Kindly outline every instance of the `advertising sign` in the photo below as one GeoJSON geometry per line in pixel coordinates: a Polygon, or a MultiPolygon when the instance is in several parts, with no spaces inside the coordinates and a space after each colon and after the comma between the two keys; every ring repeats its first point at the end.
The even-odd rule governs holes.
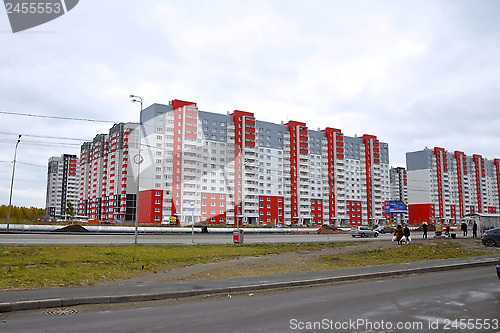
{"type": "Polygon", "coordinates": [[[385,201],[385,213],[407,213],[408,211],[407,205],[406,201],[396,200],[394,201],[385,201]]]}

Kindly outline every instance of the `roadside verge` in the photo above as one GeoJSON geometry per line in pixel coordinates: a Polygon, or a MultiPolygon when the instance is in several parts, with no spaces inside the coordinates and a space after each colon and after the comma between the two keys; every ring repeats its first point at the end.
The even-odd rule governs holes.
{"type": "Polygon", "coordinates": [[[215,294],[243,292],[289,288],[389,277],[436,272],[486,266],[492,266],[492,274],[495,274],[495,266],[498,260],[498,256],[487,256],[448,259],[394,264],[319,271],[219,279],[159,282],[133,285],[123,285],[53,288],[0,291],[0,313],[25,310],[41,309],[89,304],[119,303],[149,301],[215,294]]]}

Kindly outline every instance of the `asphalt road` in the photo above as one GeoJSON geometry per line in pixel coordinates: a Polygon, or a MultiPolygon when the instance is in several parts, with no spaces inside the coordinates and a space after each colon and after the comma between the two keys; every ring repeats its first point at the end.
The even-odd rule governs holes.
{"type": "MultiPolygon", "coordinates": [[[[51,233],[0,233],[0,245],[127,245],[134,244],[134,234],[65,234],[53,232],[51,233]]],[[[248,244],[257,243],[287,243],[310,242],[343,242],[355,240],[367,241],[380,240],[391,240],[393,235],[387,234],[382,234],[377,237],[361,238],[357,237],[353,238],[347,234],[252,234],[248,233],[244,235],[244,243],[248,244]]],[[[165,244],[232,244],[233,242],[232,234],[209,234],[195,233],[194,237],[190,234],[164,234],[160,235],[154,234],[139,234],[138,239],[138,244],[150,244],[154,245],[165,244]]],[[[414,239],[422,239],[422,232],[414,232],[411,237],[414,239]]]]}
{"type": "Polygon", "coordinates": [[[224,332],[286,332],[312,328],[337,332],[500,332],[500,280],[496,277],[495,266],[390,279],[329,286],[250,294],[244,294],[200,300],[165,303],[112,306],[81,306],[73,308],[42,310],[8,313],[0,315],[0,331],[11,332],[224,332]],[[460,325],[470,325],[464,329],[460,329],[460,325]]]}

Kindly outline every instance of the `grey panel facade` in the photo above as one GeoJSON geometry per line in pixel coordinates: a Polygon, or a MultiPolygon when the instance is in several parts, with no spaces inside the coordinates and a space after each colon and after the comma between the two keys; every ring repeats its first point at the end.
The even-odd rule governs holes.
{"type": "Polygon", "coordinates": [[[429,149],[425,149],[425,150],[413,152],[407,152],[406,155],[406,167],[407,171],[419,170],[428,169],[430,168],[430,164],[431,158],[433,151],[429,149]]]}
{"type": "Polygon", "coordinates": [[[352,137],[344,136],[344,154],[346,159],[360,160],[361,159],[360,152],[360,148],[363,143],[362,139],[356,137],[352,137]]]}
{"type": "Polygon", "coordinates": [[[385,164],[389,164],[389,147],[388,143],[384,143],[380,142],[380,155],[381,163],[385,164]]]}
{"type": "Polygon", "coordinates": [[[326,138],[326,134],[324,132],[318,131],[309,131],[309,150],[311,154],[321,155],[322,151],[322,138],[326,138]]]}
{"type": "Polygon", "coordinates": [[[289,129],[286,126],[278,124],[271,123],[263,121],[256,120],[256,133],[258,136],[259,146],[269,148],[279,149],[283,149],[283,133],[289,129]]]}
{"type": "Polygon", "coordinates": [[[220,114],[207,112],[203,111],[198,111],[198,115],[202,123],[202,127],[204,138],[208,140],[220,142],[227,142],[227,126],[228,122],[232,122],[232,117],[227,115],[220,114]]]}
{"type": "Polygon", "coordinates": [[[173,107],[170,105],[159,104],[155,103],[148,107],[143,110],[140,117],[140,121],[143,123],[155,118],[157,116],[163,114],[167,112],[173,111],[173,107]]]}

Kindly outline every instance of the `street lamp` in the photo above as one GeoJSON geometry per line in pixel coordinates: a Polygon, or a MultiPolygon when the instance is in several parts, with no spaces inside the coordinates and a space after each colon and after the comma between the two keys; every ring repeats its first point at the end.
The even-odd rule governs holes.
{"type": "Polygon", "coordinates": [[[21,136],[23,135],[19,135],[15,148],[12,173],[11,184],[10,189],[9,204],[7,220],[7,231],[9,231],[10,219],[11,209],[12,197],[14,178],[16,161],[17,149],[19,144],[21,140],[21,136]]]}
{"type": "Polygon", "coordinates": [[[138,153],[134,157],[134,161],[137,165],[137,188],[136,203],[135,226],[135,239],[134,244],[137,245],[138,235],[138,230],[139,208],[139,190],[140,168],[140,164],[142,163],[143,159],[141,155],[141,136],[142,118],[143,104],[142,97],[132,94],[128,97],[130,97],[132,103],[139,102],[141,106],[141,111],[139,124],[138,147],[138,153]]]}

